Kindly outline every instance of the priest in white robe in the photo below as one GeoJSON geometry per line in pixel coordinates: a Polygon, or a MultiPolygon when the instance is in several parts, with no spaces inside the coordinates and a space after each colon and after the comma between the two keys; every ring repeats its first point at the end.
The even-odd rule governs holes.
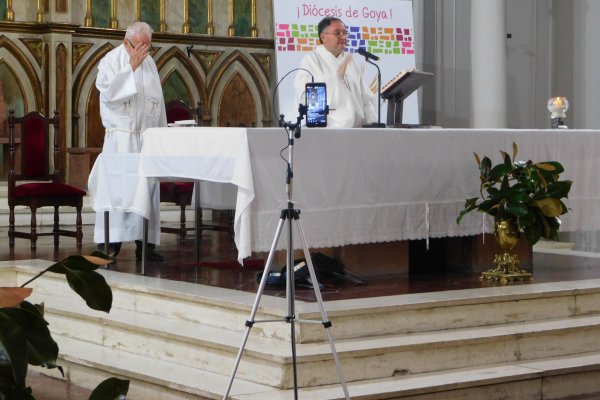
{"type": "MultiPolygon", "coordinates": [[[[352,59],[352,54],[345,53],[348,32],[346,26],[340,19],[333,17],[325,17],[318,25],[318,33],[321,44],[311,53],[304,57],[298,68],[309,70],[314,78],[314,82],[322,82],[326,83],[329,109],[328,122],[328,127],[339,128],[361,127],[365,124],[377,122],[377,96],[373,94],[363,80],[363,73],[361,69],[352,59]]],[[[306,82],[311,82],[312,77],[306,71],[300,70],[296,75],[294,83],[297,102],[305,104],[304,94],[306,82]]]]}
{"type": "MultiPolygon", "coordinates": [[[[137,22],[128,27],[122,44],[105,55],[99,64],[96,86],[100,93],[100,113],[105,132],[102,153],[139,153],[142,145],[142,132],[148,128],[167,126],[165,104],[158,70],[149,52],[151,48],[152,29],[146,22],[137,22]]],[[[116,257],[121,242],[136,240],[136,258],[141,259],[141,241],[143,237],[143,221],[141,216],[129,212],[111,211],[109,223],[110,228],[109,237],[116,257]]],[[[149,260],[162,261],[163,257],[153,249],[160,243],[159,188],[156,183],[152,189],[152,211],[149,219],[148,242],[149,242],[147,256],[149,260]]],[[[96,223],[94,233],[94,242],[104,243],[104,217],[102,211],[96,214],[96,223]]],[[[91,193],[95,182],[90,181],[88,185],[91,193]]]]}

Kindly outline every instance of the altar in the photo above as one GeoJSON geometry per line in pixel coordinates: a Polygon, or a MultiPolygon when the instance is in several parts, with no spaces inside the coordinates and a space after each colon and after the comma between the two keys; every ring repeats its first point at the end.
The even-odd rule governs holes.
{"type": "MultiPolygon", "coordinates": [[[[499,160],[499,150],[512,151],[512,142],[517,143],[520,151],[517,159],[540,161],[556,160],[563,164],[565,171],[560,178],[574,181],[567,203],[570,210],[562,219],[561,231],[600,230],[600,187],[593,178],[600,165],[596,152],[600,144],[600,132],[589,130],[506,130],[438,129],[303,129],[301,138],[295,141],[293,194],[292,199],[301,211],[301,218],[309,248],[327,248],[367,244],[380,244],[418,239],[470,236],[492,232],[493,220],[482,215],[467,215],[459,226],[455,221],[467,198],[479,196],[479,176],[473,153],[499,160]]],[[[139,174],[148,179],[181,178],[230,183],[237,187],[235,219],[235,241],[240,261],[256,252],[266,252],[270,248],[281,211],[286,205],[285,180],[285,163],[287,135],[282,128],[201,128],[153,128],[144,132],[139,174]]]]}

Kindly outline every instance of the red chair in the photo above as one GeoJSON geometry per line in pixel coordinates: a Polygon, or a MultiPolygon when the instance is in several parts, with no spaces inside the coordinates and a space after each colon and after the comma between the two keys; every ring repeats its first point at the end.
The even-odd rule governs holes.
{"type": "MultiPolygon", "coordinates": [[[[193,182],[160,182],[160,203],[174,203],[180,207],[180,228],[175,228],[171,227],[161,226],[161,232],[179,234],[181,243],[185,242],[187,231],[194,228],[186,228],[186,215],[185,211],[187,206],[191,205],[193,189],[193,182]]],[[[201,125],[202,112],[199,103],[197,108],[193,109],[189,107],[181,100],[171,100],[166,105],[166,114],[168,123],[174,123],[175,121],[195,119],[197,125],[201,125]]]]}
{"type": "MultiPolygon", "coordinates": [[[[191,205],[191,201],[193,192],[193,182],[160,182],[160,202],[170,203],[174,203],[180,207],[180,227],[178,228],[161,226],[161,232],[179,234],[181,242],[185,242],[187,231],[194,230],[194,228],[187,228],[185,211],[187,206],[191,205]]],[[[166,105],[167,123],[173,123],[176,121],[194,119],[199,127],[201,126],[202,116],[201,102],[195,109],[188,107],[182,100],[171,100],[166,105]]],[[[197,210],[196,217],[199,231],[206,230],[221,231],[233,233],[233,213],[230,212],[229,223],[225,226],[217,224],[203,224],[201,218],[202,214],[201,210],[197,210]]]]}
{"type": "Polygon", "coordinates": [[[63,183],[64,179],[60,164],[60,147],[61,140],[58,122],[58,113],[54,111],[54,118],[48,118],[36,112],[31,112],[20,118],[14,117],[14,109],[9,111],[9,162],[10,166],[8,178],[9,235],[9,247],[14,249],[15,237],[23,238],[31,240],[31,249],[35,251],[38,237],[43,236],[54,236],[54,248],[59,247],[59,236],[75,237],[77,248],[82,248],[82,219],[81,215],[83,199],[87,192],[73,186],[63,183]],[[54,220],[52,232],[38,233],[36,214],[38,208],[54,206],[54,220]],[[76,207],[76,226],[75,231],[71,231],[60,229],[59,222],[59,209],[62,206],[76,207]],[[15,226],[15,206],[27,206],[31,212],[30,232],[16,231],[15,226]],[[15,128],[18,124],[20,127],[21,141],[19,169],[16,165],[16,147],[15,128]],[[50,124],[54,126],[52,151],[54,163],[50,163],[50,124]]]}

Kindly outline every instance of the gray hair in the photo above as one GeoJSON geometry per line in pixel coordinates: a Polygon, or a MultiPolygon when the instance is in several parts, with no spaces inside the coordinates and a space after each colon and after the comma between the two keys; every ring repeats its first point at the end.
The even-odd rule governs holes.
{"type": "Polygon", "coordinates": [[[138,21],[129,26],[126,31],[125,38],[132,39],[136,36],[140,35],[141,36],[147,36],[151,38],[153,31],[149,24],[145,22],[138,21]]]}

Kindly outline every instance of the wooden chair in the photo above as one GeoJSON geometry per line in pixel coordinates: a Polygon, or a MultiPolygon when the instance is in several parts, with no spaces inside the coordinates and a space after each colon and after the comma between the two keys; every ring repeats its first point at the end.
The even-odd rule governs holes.
{"type": "Polygon", "coordinates": [[[85,191],[65,183],[60,163],[60,146],[61,140],[58,119],[58,113],[54,111],[54,118],[48,118],[37,112],[31,112],[22,117],[16,118],[12,109],[9,113],[9,161],[10,167],[8,176],[9,238],[9,248],[14,248],[15,237],[31,240],[31,249],[35,250],[38,237],[43,236],[54,236],[54,248],[59,247],[59,236],[75,237],[77,248],[82,248],[82,221],[81,212],[85,191]],[[37,229],[36,213],[38,208],[54,206],[54,220],[52,232],[40,233],[37,229]],[[60,229],[59,222],[59,209],[62,206],[76,207],[76,226],[75,231],[71,231],[60,229]],[[30,232],[15,231],[15,206],[27,206],[31,212],[30,232]],[[18,124],[20,128],[21,141],[20,146],[21,155],[18,169],[15,156],[16,146],[15,128],[18,124]],[[52,148],[53,160],[52,167],[50,161],[50,125],[54,126],[52,148]]]}
{"type": "MultiPolygon", "coordinates": [[[[186,207],[191,205],[191,201],[193,192],[193,182],[160,182],[160,203],[174,203],[180,207],[180,228],[175,228],[171,227],[161,226],[161,232],[179,234],[181,243],[185,242],[187,231],[194,228],[186,228],[186,207]]],[[[199,103],[197,108],[193,109],[189,107],[181,100],[171,100],[166,105],[166,114],[168,123],[173,123],[180,120],[189,120],[194,119],[197,125],[201,126],[202,111],[199,103]]]]}
{"type": "MultiPolygon", "coordinates": [[[[180,224],[179,228],[161,226],[161,232],[179,234],[181,243],[185,242],[187,231],[194,230],[194,228],[187,228],[185,211],[187,206],[191,205],[191,201],[193,192],[193,182],[160,182],[160,202],[170,203],[174,203],[180,207],[180,224]]],[[[188,107],[182,100],[171,100],[166,105],[167,123],[173,123],[179,120],[189,120],[194,119],[199,127],[201,126],[202,116],[202,108],[200,102],[195,109],[188,107]]],[[[203,224],[201,218],[202,214],[201,210],[197,210],[196,218],[199,231],[206,230],[221,231],[233,233],[233,213],[230,212],[229,223],[224,226],[219,224],[203,224]]]]}

